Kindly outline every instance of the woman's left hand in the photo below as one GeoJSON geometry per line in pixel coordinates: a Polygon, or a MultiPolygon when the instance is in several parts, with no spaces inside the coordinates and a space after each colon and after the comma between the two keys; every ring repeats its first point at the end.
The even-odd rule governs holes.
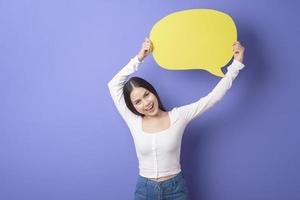
{"type": "Polygon", "coordinates": [[[243,61],[244,53],[245,49],[241,44],[239,41],[237,41],[233,44],[233,48],[234,58],[235,59],[242,63],[243,61]]]}

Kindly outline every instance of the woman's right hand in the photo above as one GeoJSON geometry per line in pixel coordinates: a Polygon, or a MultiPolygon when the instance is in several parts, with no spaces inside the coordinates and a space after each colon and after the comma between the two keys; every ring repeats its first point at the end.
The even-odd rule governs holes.
{"type": "Polygon", "coordinates": [[[137,56],[139,60],[139,61],[143,61],[143,59],[151,53],[153,49],[152,43],[150,39],[146,37],[138,54],[137,55],[137,56]]]}

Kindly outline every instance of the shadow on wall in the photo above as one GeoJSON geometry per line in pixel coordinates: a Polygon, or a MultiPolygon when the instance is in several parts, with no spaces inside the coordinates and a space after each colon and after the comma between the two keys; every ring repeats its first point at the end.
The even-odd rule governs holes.
{"type": "MultiPolygon", "coordinates": [[[[241,72],[246,83],[243,88],[236,105],[231,105],[237,108],[242,108],[233,110],[229,109],[219,115],[214,116],[214,121],[204,124],[198,123],[186,129],[182,143],[181,162],[184,174],[186,178],[191,199],[210,199],[214,189],[209,187],[210,179],[207,174],[212,174],[206,172],[210,168],[205,168],[204,163],[208,153],[204,150],[209,150],[210,142],[216,138],[221,136],[220,134],[228,122],[238,121],[246,123],[253,118],[255,107],[255,102],[262,98],[263,92],[267,84],[271,84],[271,76],[272,72],[269,71],[268,62],[264,56],[264,50],[267,49],[265,44],[260,41],[259,34],[252,31],[256,28],[246,27],[246,23],[244,27],[239,27],[239,40],[245,47],[245,56],[244,63],[246,64],[246,68],[241,72]],[[214,126],[216,121],[219,126],[214,126]],[[242,114],[240,110],[244,110],[242,114]],[[226,120],[224,120],[224,116],[226,116],[226,120]]],[[[230,133],[234,135],[241,133],[230,133]]],[[[221,135],[225,137],[227,135],[221,135]]],[[[230,138],[232,135],[228,135],[230,138]]]]}

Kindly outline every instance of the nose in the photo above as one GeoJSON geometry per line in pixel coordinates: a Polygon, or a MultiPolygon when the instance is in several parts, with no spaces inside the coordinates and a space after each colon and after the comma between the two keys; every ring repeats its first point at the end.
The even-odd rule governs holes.
{"type": "Polygon", "coordinates": [[[150,107],[148,106],[152,103],[148,100],[143,100],[144,106],[145,108],[150,107]]]}

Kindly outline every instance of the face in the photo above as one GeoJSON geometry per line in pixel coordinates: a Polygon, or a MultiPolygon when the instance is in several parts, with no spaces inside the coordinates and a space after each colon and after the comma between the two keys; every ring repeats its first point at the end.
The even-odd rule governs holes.
{"type": "Polygon", "coordinates": [[[134,87],[130,95],[131,101],[136,110],[140,113],[145,115],[146,116],[155,116],[158,112],[159,110],[158,101],[155,95],[146,89],[142,87],[134,87]]]}

